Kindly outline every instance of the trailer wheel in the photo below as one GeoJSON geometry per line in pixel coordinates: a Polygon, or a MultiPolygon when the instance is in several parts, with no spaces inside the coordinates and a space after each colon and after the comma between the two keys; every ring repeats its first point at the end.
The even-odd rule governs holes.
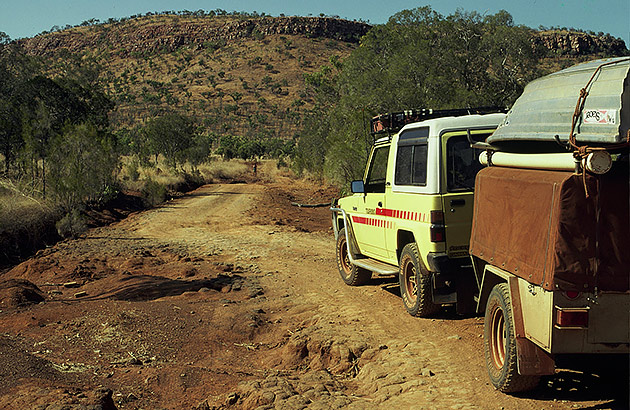
{"type": "Polygon", "coordinates": [[[350,286],[358,286],[367,283],[371,278],[372,272],[366,269],[353,265],[349,260],[347,241],[345,234],[341,233],[338,236],[336,247],[337,264],[340,275],[343,281],[350,286]]]}
{"type": "Polygon", "coordinates": [[[419,317],[427,317],[438,312],[440,307],[432,302],[431,281],[431,277],[428,271],[424,266],[419,256],[417,245],[414,243],[409,243],[403,249],[400,260],[399,275],[399,285],[403,303],[409,314],[419,317]]]}
{"type": "Polygon", "coordinates": [[[539,376],[526,376],[518,374],[517,361],[517,348],[511,306],[509,287],[505,282],[495,286],[490,293],[486,307],[484,325],[484,346],[486,365],[491,382],[496,389],[505,393],[510,393],[530,390],[536,387],[539,381],[539,376]]]}

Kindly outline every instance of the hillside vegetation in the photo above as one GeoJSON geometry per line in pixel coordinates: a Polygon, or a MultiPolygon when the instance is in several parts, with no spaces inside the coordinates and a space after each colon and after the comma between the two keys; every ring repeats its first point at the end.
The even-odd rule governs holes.
{"type": "Polygon", "coordinates": [[[221,134],[291,138],[299,128],[303,112],[311,103],[304,91],[304,73],[313,72],[333,58],[345,58],[358,44],[358,39],[369,30],[368,24],[325,18],[269,17],[157,15],[123,21],[73,28],[20,41],[27,53],[53,59],[52,71],[59,70],[72,54],[100,66],[99,78],[116,105],[110,116],[113,129],[132,128],[165,113],[179,112],[194,116],[210,131],[221,134]]]}
{"type": "MultiPolygon", "coordinates": [[[[373,27],[365,23],[325,17],[275,17],[228,13],[219,10],[206,13],[190,12],[155,14],[105,22],[89,21],[80,26],[52,31],[19,42],[28,54],[52,60],[51,71],[63,72],[69,59],[80,57],[83,64],[90,62],[98,68],[99,79],[116,105],[109,115],[113,129],[132,129],[152,118],[175,112],[191,115],[199,121],[207,131],[222,135],[292,138],[300,131],[305,113],[314,106],[313,96],[307,92],[304,77],[335,61],[342,61],[356,49],[360,39],[373,27]]],[[[545,57],[543,63],[552,71],[579,61],[604,56],[622,55],[627,52],[624,42],[602,32],[597,35],[564,28],[555,30],[545,29],[540,31],[528,29],[530,41],[545,57]]]]}
{"type": "Polygon", "coordinates": [[[337,184],[359,178],[372,140],[366,131],[367,120],[376,113],[415,108],[445,108],[490,105],[509,107],[529,80],[583,60],[627,54],[624,42],[607,35],[596,35],[568,29],[539,31],[516,25],[505,10],[492,15],[460,11],[444,17],[427,6],[394,14],[386,24],[376,26],[328,17],[274,17],[223,12],[166,12],[104,22],[90,20],[77,27],[55,28],[36,37],[12,41],[0,31],[0,246],[7,257],[23,253],[19,242],[28,242],[30,247],[41,246],[41,239],[56,236],[50,225],[57,221],[57,231],[73,235],[86,228],[85,215],[129,190],[141,193],[150,206],[164,200],[167,189],[189,188],[214,179],[202,170],[214,155],[253,161],[269,158],[337,184]],[[33,231],[45,234],[31,238],[33,231]]]}

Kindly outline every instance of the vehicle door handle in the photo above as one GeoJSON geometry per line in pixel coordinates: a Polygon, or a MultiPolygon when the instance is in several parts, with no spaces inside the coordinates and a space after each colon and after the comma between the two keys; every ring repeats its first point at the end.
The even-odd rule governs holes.
{"type": "Polygon", "coordinates": [[[465,200],[463,199],[451,199],[450,202],[450,206],[461,206],[465,205],[465,200]]]}

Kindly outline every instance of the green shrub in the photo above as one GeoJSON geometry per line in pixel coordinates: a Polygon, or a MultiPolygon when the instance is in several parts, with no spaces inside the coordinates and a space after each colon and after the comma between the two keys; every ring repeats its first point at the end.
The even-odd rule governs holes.
{"type": "Polygon", "coordinates": [[[154,180],[150,178],[146,180],[143,190],[142,188],[142,196],[147,205],[151,206],[155,206],[163,202],[166,198],[167,191],[165,186],[154,180]]]}
{"type": "Polygon", "coordinates": [[[87,225],[85,216],[77,209],[74,209],[69,212],[60,220],[56,224],[56,228],[59,235],[63,238],[75,238],[87,230],[87,225]]]}
{"type": "Polygon", "coordinates": [[[128,174],[131,181],[136,181],[139,179],[140,175],[139,167],[139,163],[137,159],[135,159],[131,161],[131,162],[128,166],[128,174]]]}
{"type": "Polygon", "coordinates": [[[118,155],[114,149],[114,142],[111,136],[98,132],[92,125],[86,124],[66,127],[63,133],[53,140],[49,159],[48,178],[54,200],[67,212],[76,209],[79,205],[88,202],[99,203],[107,200],[115,184],[114,179],[114,173],[118,165],[118,155]]]}

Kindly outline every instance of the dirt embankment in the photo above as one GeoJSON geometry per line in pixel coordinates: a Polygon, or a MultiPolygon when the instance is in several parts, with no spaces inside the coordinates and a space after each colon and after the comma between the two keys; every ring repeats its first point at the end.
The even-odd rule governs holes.
{"type": "Polygon", "coordinates": [[[111,226],[92,229],[83,238],[61,242],[4,274],[0,280],[0,409],[75,409],[320,409],[339,408],[362,409],[576,409],[627,408],[628,375],[602,376],[566,371],[545,379],[538,390],[519,397],[496,393],[487,382],[481,351],[482,321],[477,318],[458,318],[448,310],[434,319],[414,319],[403,310],[395,280],[376,279],[368,286],[349,288],[338,278],[334,258],[334,242],[327,208],[297,208],[291,202],[310,204],[329,201],[335,193],[316,184],[282,178],[281,182],[208,185],[151,211],[135,214],[111,226]]]}

